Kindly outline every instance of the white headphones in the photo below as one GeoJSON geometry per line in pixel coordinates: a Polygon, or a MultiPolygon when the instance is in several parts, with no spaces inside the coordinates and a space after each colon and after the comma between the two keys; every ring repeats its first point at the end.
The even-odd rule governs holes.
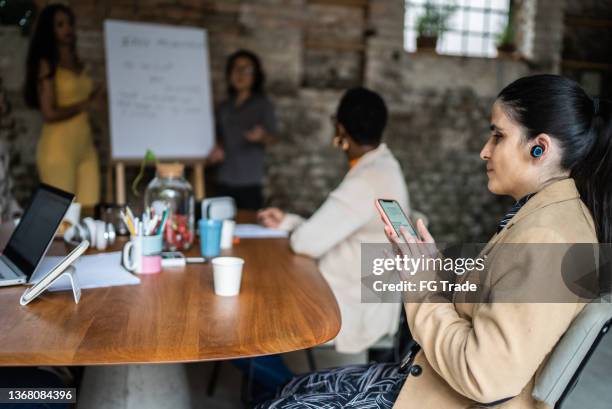
{"type": "Polygon", "coordinates": [[[91,246],[99,250],[104,250],[109,245],[111,245],[115,242],[116,236],[115,228],[111,223],[107,223],[101,220],[95,220],[90,217],[86,217],[79,223],[68,228],[64,234],[64,240],[69,243],[73,244],[77,244],[85,240],[89,241],[91,246]]]}

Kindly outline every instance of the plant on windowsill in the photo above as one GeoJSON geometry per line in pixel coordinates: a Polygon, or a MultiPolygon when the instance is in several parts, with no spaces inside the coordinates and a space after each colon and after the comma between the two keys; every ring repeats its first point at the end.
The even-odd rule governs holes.
{"type": "Polygon", "coordinates": [[[501,32],[497,35],[496,42],[497,49],[498,53],[498,57],[508,57],[513,56],[516,50],[514,31],[512,20],[512,15],[509,15],[507,24],[501,32]]]}
{"type": "Polygon", "coordinates": [[[417,36],[416,42],[417,46],[417,51],[435,51],[438,39],[448,28],[448,21],[456,9],[456,5],[437,5],[428,0],[424,5],[424,13],[418,17],[416,22],[417,36]]]}

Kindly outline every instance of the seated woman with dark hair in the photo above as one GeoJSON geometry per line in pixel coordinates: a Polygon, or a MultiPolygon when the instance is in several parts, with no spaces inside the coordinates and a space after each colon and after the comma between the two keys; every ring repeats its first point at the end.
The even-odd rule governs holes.
{"type": "MultiPolygon", "coordinates": [[[[486,300],[500,300],[511,290],[515,295],[527,293],[544,283],[545,289],[561,289],[572,297],[565,302],[472,302],[465,293],[455,292],[445,299],[435,292],[420,299],[406,293],[406,314],[411,333],[422,349],[401,370],[398,364],[376,364],[338,369],[296,378],[285,387],[276,401],[263,404],[259,408],[293,408],[304,407],[337,408],[464,409],[487,406],[506,409],[533,409],[547,407],[532,396],[536,376],[571,323],[584,306],[583,300],[571,293],[563,281],[563,256],[537,244],[612,243],[612,104],[608,101],[590,98],[578,84],[560,76],[540,75],[519,79],[502,90],[492,108],[491,134],[480,155],[487,165],[488,187],[492,193],[511,196],[517,201],[508,214],[500,221],[497,232],[480,254],[488,257],[483,272],[466,273],[460,280],[481,279],[491,284],[486,290],[486,300]],[[521,252],[512,257],[496,257],[494,253],[507,244],[522,244],[521,252]]],[[[412,258],[424,256],[423,248],[435,242],[421,221],[416,224],[423,240],[403,233],[403,244],[390,228],[384,229],[398,252],[412,258]]],[[[322,234],[311,238],[314,243],[327,238],[322,234]]]]}
{"type": "MultiPolygon", "coordinates": [[[[399,164],[387,147],[381,140],[387,120],[387,108],[382,98],[377,94],[364,88],[354,88],[344,94],[332,119],[335,130],[333,141],[336,147],[341,148],[349,159],[350,169],[340,184],[328,197],[318,210],[307,220],[297,215],[288,214],[277,208],[267,208],[258,213],[259,222],[266,226],[292,231],[290,242],[293,251],[319,259],[319,269],[329,284],[336,297],[341,311],[342,327],[334,342],[337,351],[347,353],[362,352],[386,334],[393,334],[398,328],[400,304],[361,304],[361,277],[360,254],[362,242],[381,242],[385,239],[376,210],[372,205],[377,197],[396,199],[405,209],[408,205],[408,198],[405,184],[399,164]]],[[[277,355],[234,361],[245,372],[252,374],[258,384],[272,393],[294,376],[277,355]]]]}
{"type": "Polygon", "coordinates": [[[392,303],[361,303],[361,244],[385,241],[385,237],[380,227],[380,218],[373,204],[377,198],[396,199],[404,209],[408,209],[408,193],[400,165],[385,143],[381,143],[388,116],[384,100],[376,93],[364,88],[353,88],[344,94],[332,119],[335,131],[333,141],[349,159],[350,169],[340,184],[310,218],[306,219],[293,214],[286,214],[278,208],[265,209],[259,213],[259,220],[263,225],[291,231],[290,244],[293,251],[318,259],[319,268],[335,295],[341,311],[342,327],[334,342],[337,352],[354,353],[363,351],[385,335],[395,333],[399,321],[400,305],[392,303]]]}

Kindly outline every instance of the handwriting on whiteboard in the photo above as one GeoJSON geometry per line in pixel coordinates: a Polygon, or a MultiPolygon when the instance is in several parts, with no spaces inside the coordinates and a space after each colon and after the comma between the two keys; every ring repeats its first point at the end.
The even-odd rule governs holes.
{"type": "Polygon", "coordinates": [[[121,37],[121,47],[125,48],[129,47],[146,48],[150,47],[153,44],[158,47],[181,48],[185,48],[200,49],[204,47],[204,43],[199,41],[185,41],[161,38],[154,40],[144,37],[132,36],[126,35],[121,37]]]}
{"type": "Polygon", "coordinates": [[[153,149],[159,158],[186,158],[206,156],[214,142],[214,124],[208,56],[208,44],[206,32],[200,28],[176,27],[154,24],[105,20],[105,39],[111,115],[111,147],[113,158],[141,158],[145,148],[153,149]]]}
{"type": "Polygon", "coordinates": [[[146,62],[130,60],[125,60],[122,65],[123,69],[127,72],[133,71],[139,78],[146,78],[149,86],[146,92],[134,90],[120,90],[118,97],[118,103],[121,115],[132,117],[155,118],[161,111],[175,115],[202,115],[202,108],[200,96],[203,90],[201,85],[177,83],[177,79],[171,76],[174,66],[173,62],[146,62]]]}

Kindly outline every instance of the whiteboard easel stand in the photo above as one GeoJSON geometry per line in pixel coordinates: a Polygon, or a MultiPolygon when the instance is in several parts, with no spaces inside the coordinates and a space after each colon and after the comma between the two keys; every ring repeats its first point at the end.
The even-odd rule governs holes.
{"type": "MultiPolygon", "coordinates": [[[[194,189],[194,194],[196,201],[200,201],[204,199],[205,195],[204,160],[182,159],[169,159],[163,158],[162,162],[178,162],[182,163],[186,166],[192,166],[193,170],[192,175],[191,182],[194,189]]],[[[140,166],[140,161],[116,160],[114,165],[115,171],[115,194],[116,204],[119,206],[126,206],[126,201],[125,166],[140,166]]]]}

